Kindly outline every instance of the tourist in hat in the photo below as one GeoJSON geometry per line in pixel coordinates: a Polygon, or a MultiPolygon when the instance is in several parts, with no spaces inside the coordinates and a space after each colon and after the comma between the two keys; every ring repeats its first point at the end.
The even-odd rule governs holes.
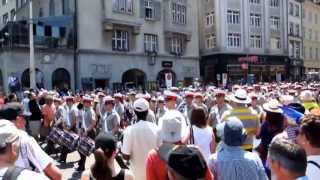
{"type": "Polygon", "coordinates": [[[223,121],[227,120],[228,117],[235,116],[241,120],[247,132],[247,136],[246,140],[243,144],[242,148],[245,150],[252,151],[254,138],[257,134],[259,134],[260,125],[260,121],[259,116],[255,111],[253,111],[246,106],[250,103],[251,103],[251,99],[249,97],[247,93],[244,89],[238,89],[230,98],[233,108],[234,109],[225,112],[222,116],[223,121]]]}
{"type": "Polygon", "coordinates": [[[110,133],[101,133],[96,137],[95,142],[95,147],[94,156],[95,160],[94,163],[89,170],[84,171],[82,174],[81,180],[91,180],[89,179],[98,180],[105,180],[109,179],[124,180],[131,180],[135,179],[133,174],[130,170],[122,169],[118,164],[116,160],[116,156],[118,152],[117,147],[117,142],[114,136],[110,133]]]}
{"type": "Polygon", "coordinates": [[[20,151],[19,144],[19,135],[18,130],[15,126],[14,124],[9,121],[5,120],[1,120],[0,123],[0,175],[1,179],[5,180],[16,179],[28,179],[47,180],[48,178],[44,175],[40,173],[33,172],[33,171],[16,166],[14,166],[15,162],[18,158],[19,152],[20,151]]]}
{"type": "MultiPolygon", "coordinates": [[[[0,122],[3,122],[7,120],[11,121],[15,126],[18,130],[19,142],[19,149],[17,150],[18,154],[18,157],[15,162],[16,166],[28,169],[34,169],[34,171],[44,173],[49,179],[55,179],[59,180],[62,178],[62,174],[55,164],[53,159],[45,153],[36,141],[24,131],[25,127],[25,120],[23,114],[23,110],[21,104],[17,103],[8,103],[4,108],[0,110],[0,122]]],[[[14,128],[10,128],[9,127],[10,131],[14,131],[14,128]]],[[[0,140],[0,144],[6,141],[0,140]]],[[[5,131],[0,130],[0,133],[5,131]]],[[[0,128],[2,127],[0,124],[0,128]]]]}
{"type": "MultiPolygon", "coordinates": [[[[271,169],[272,175],[272,179],[287,180],[291,179],[302,180],[307,180],[310,178],[306,177],[307,160],[306,153],[299,145],[285,139],[279,138],[278,138],[271,143],[269,148],[268,159],[268,163],[271,169]]],[[[317,179],[320,177],[318,176],[315,178],[317,179]]]]}
{"type": "Polygon", "coordinates": [[[215,129],[217,124],[221,123],[222,121],[222,115],[227,111],[232,109],[232,107],[228,104],[225,102],[226,92],[222,90],[218,90],[215,92],[216,104],[211,109],[211,111],[209,115],[208,120],[209,125],[213,127],[215,129]]]}
{"type": "Polygon", "coordinates": [[[200,179],[209,180],[213,180],[214,178],[207,165],[205,160],[202,155],[200,151],[196,146],[190,145],[181,145],[167,144],[163,144],[158,151],[160,158],[166,162],[168,171],[168,177],[165,179],[174,180],[191,180],[200,179]]]}
{"type": "Polygon", "coordinates": [[[243,124],[239,118],[234,116],[229,118],[223,123],[219,124],[217,128],[219,133],[221,136],[222,141],[218,148],[217,152],[210,157],[209,162],[209,166],[211,171],[214,175],[216,180],[230,179],[245,180],[251,179],[258,180],[266,180],[268,179],[264,171],[264,168],[260,159],[258,155],[252,152],[244,151],[241,147],[246,140],[246,136],[247,136],[245,128],[243,124]]]}
{"type": "Polygon", "coordinates": [[[302,91],[300,95],[300,99],[303,105],[307,111],[310,111],[315,108],[319,108],[319,106],[316,102],[313,94],[310,90],[304,90],[306,91],[302,91]]]}
{"type": "Polygon", "coordinates": [[[214,153],[215,149],[215,138],[212,127],[209,126],[205,112],[205,110],[201,107],[196,106],[193,110],[192,112],[191,119],[191,126],[189,134],[189,140],[190,144],[193,144],[198,146],[206,161],[208,161],[209,158],[212,153],[214,153]]]}
{"type": "MultiPolygon", "coordinates": [[[[269,145],[274,137],[278,134],[282,133],[285,128],[285,124],[284,122],[285,120],[282,109],[281,110],[281,105],[277,100],[273,99],[272,100],[264,104],[263,103],[263,107],[265,112],[265,118],[261,126],[261,128],[260,132],[257,136],[258,139],[261,139],[261,142],[258,147],[257,150],[264,165],[266,165],[268,150],[269,145]]],[[[270,171],[267,171],[269,176],[270,175],[270,171]]]]}
{"type": "Polygon", "coordinates": [[[130,168],[134,174],[136,178],[140,180],[145,179],[146,173],[146,169],[145,162],[149,151],[159,146],[161,142],[161,140],[158,127],[153,123],[146,121],[147,116],[149,109],[149,102],[142,98],[138,98],[134,103],[133,107],[138,120],[137,123],[134,124],[125,129],[123,136],[123,142],[121,150],[125,159],[131,161],[130,168]]]}
{"type": "MultiPolygon", "coordinates": [[[[181,114],[177,111],[170,111],[167,113],[162,117],[160,119],[161,124],[159,124],[160,132],[160,136],[164,144],[174,144],[179,145],[184,143],[182,143],[183,135],[183,129],[184,129],[182,121],[181,114]]],[[[167,171],[166,162],[162,159],[158,153],[158,148],[149,151],[146,162],[146,179],[149,180],[157,180],[166,179],[167,177],[167,171]]]]}

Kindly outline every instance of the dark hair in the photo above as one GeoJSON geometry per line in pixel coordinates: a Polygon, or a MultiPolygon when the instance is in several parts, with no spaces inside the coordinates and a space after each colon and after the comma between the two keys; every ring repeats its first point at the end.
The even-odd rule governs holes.
{"type": "Polygon", "coordinates": [[[14,93],[10,93],[12,94],[9,94],[8,98],[8,102],[12,102],[16,96],[14,93]]]}
{"type": "Polygon", "coordinates": [[[307,160],[306,153],[302,147],[288,140],[281,138],[277,138],[270,144],[269,151],[269,155],[271,160],[273,161],[277,161],[281,166],[287,170],[292,174],[298,176],[296,177],[304,176],[306,171],[307,164],[307,160]]]}
{"type": "Polygon", "coordinates": [[[102,134],[97,137],[96,142],[96,148],[97,148],[94,153],[95,161],[91,168],[91,172],[93,176],[96,180],[101,180],[112,179],[112,169],[108,166],[108,162],[107,162],[111,157],[115,151],[117,146],[117,142],[114,140],[110,140],[110,139],[106,142],[103,138],[105,138],[105,134],[102,134]],[[100,136],[100,140],[99,137],[99,136],[100,136]]]}
{"type": "Polygon", "coordinates": [[[196,107],[192,110],[191,117],[191,123],[192,125],[196,125],[198,127],[202,127],[207,125],[207,121],[206,114],[204,108],[198,106],[196,107]]]}
{"type": "Polygon", "coordinates": [[[135,111],[134,111],[138,119],[136,120],[146,120],[148,113],[148,111],[141,112],[135,111]]]}
{"type": "Polygon", "coordinates": [[[269,131],[278,132],[282,132],[284,128],[284,116],[280,113],[270,112],[266,111],[266,122],[268,122],[268,129],[269,131]]]}
{"type": "Polygon", "coordinates": [[[311,115],[307,115],[302,121],[300,128],[301,129],[300,133],[305,135],[306,139],[310,142],[311,145],[317,148],[320,148],[320,118],[319,116],[311,115]]]}

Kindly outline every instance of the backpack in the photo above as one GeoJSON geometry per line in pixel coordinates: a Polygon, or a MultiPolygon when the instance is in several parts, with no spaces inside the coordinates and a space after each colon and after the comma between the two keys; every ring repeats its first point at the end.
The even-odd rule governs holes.
{"type": "Polygon", "coordinates": [[[10,166],[12,167],[9,167],[3,177],[4,180],[16,180],[23,170],[25,170],[25,168],[23,168],[15,166],[10,166]]]}

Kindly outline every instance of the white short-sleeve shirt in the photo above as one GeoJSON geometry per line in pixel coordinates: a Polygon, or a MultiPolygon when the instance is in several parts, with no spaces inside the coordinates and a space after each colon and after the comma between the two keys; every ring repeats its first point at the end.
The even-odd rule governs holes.
{"type": "MultiPolygon", "coordinates": [[[[315,180],[319,179],[320,175],[320,168],[319,168],[315,165],[311,163],[308,163],[307,165],[306,176],[307,176],[309,180],[315,180]]],[[[312,156],[308,156],[307,159],[308,161],[312,161],[318,164],[319,166],[320,164],[320,155],[310,155],[312,156]]]]}
{"type": "Polygon", "coordinates": [[[149,151],[159,146],[161,143],[158,127],[153,123],[146,121],[138,121],[137,123],[127,128],[124,132],[123,144],[121,150],[123,154],[130,155],[131,163],[130,168],[137,179],[141,180],[145,179],[145,173],[146,175],[145,168],[146,170],[145,163],[146,159],[149,151]]]}
{"type": "MultiPolygon", "coordinates": [[[[27,180],[31,179],[38,180],[48,180],[50,179],[45,176],[45,175],[38,173],[28,170],[23,170],[17,178],[17,180],[27,180]]],[[[5,168],[1,168],[0,171],[0,180],[4,180],[3,177],[5,174],[8,168],[7,167],[5,168]]]]}
{"type": "Polygon", "coordinates": [[[35,166],[37,172],[43,172],[44,169],[47,168],[50,163],[53,163],[53,159],[45,153],[37,143],[34,138],[30,137],[27,133],[21,130],[19,130],[20,143],[20,147],[18,159],[16,160],[15,165],[21,167],[29,169],[31,169],[30,161],[34,167],[35,166]]]}

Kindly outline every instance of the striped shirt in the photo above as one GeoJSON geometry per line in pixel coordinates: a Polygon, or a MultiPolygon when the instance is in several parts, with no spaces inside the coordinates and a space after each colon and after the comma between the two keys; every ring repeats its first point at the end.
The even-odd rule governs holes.
{"type": "Polygon", "coordinates": [[[247,133],[247,137],[242,147],[242,148],[247,150],[253,148],[254,135],[255,136],[260,127],[259,117],[257,113],[254,111],[250,109],[245,107],[240,107],[242,108],[235,108],[231,110],[225,112],[222,117],[223,121],[224,121],[229,117],[235,116],[241,120],[245,129],[247,133]]]}

